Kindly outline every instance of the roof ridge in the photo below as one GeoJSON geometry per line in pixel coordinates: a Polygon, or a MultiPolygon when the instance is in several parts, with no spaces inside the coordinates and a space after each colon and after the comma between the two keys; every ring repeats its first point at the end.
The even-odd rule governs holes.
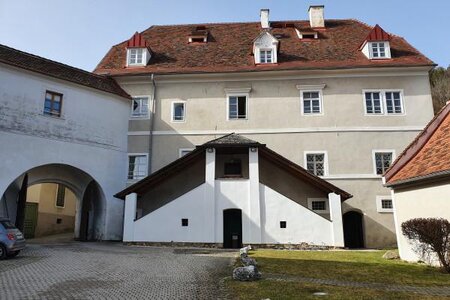
{"type": "Polygon", "coordinates": [[[405,149],[401,153],[386,171],[384,175],[387,182],[391,179],[419,153],[425,146],[438,129],[443,121],[445,120],[450,113],[450,103],[447,103],[429,122],[425,127],[405,149]],[[440,118],[442,118],[435,127],[431,132],[427,132],[430,127],[440,118]],[[413,150],[411,154],[406,153],[416,145],[418,149],[412,149],[413,150]],[[425,138],[421,141],[422,136],[425,138]],[[403,162],[400,160],[406,160],[403,162]],[[397,164],[401,164],[398,167],[397,164]],[[392,172],[392,174],[389,173],[392,172]]]}
{"type": "Polygon", "coordinates": [[[35,58],[40,59],[66,67],[75,70],[80,71],[87,74],[104,79],[107,79],[108,77],[91,72],[83,69],[68,65],[64,63],[60,62],[47,58],[37,55],[27,52],[1,44],[0,43],[0,47],[6,48],[6,49],[18,52],[21,54],[35,58]]]}

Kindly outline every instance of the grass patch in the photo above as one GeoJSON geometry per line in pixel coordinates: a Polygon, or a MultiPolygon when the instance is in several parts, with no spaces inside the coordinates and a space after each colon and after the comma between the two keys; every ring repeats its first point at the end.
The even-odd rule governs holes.
{"type": "Polygon", "coordinates": [[[426,300],[431,299],[435,300],[442,299],[449,299],[444,297],[434,297],[416,294],[412,294],[397,292],[389,292],[364,288],[339,287],[302,283],[270,281],[263,280],[255,282],[238,282],[231,279],[227,281],[227,285],[231,290],[233,299],[250,300],[270,299],[274,300],[295,299],[347,299],[351,300],[356,299],[417,299],[426,300]],[[316,292],[326,292],[328,296],[316,296],[312,294],[316,292]]]}
{"type": "Polygon", "coordinates": [[[260,270],[264,273],[286,274],[312,278],[334,279],[338,280],[377,283],[381,283],[422,286],[450,286],[450,275],[442,272],[436,268],[419,264],[413,264],[397,260],[388,260],[381,258],[385,251],[302,251],[265,250],[252,251],[251,256],[257,259],[260,270]]]}

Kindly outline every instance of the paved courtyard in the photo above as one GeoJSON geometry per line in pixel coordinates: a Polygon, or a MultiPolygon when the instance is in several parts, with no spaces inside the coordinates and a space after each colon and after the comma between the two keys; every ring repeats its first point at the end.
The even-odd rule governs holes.
{"type": "Polygon", "coordinates": [[[163,299],[216,299],[225,297],[221,286],[222,279],[229,275],[230,267],[235,253],[231,252],[173,248],[142,247],[126,246],[119,243],[90,243],[68,242],[48,244],[32,244],[16,258],[0,261],[0,299],[163,299]]]}

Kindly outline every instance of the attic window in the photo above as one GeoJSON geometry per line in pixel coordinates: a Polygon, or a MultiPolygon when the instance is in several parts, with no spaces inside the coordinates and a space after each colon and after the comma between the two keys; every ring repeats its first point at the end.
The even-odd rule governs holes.
{"type": "Polygon", "coordinates": [[[376,59],[377,58],[385,58],[387,57],[386,44],[385,42],[371,42],[370,45],[370,49],[371,57],[376,59]]]}
{"type": "Polygon", "coordinates": [[[309,30],[305,31],[303,31],[296,29],[297,34],[300,39],[318,39],[318,33],[314,31],[309,30]]]}
{"type": "Polygon", "coordinates": [[[146,66],[151,57],[151,54],[148,47],[147,43],[142,34],[137,32],[127,41],[127,51],[126,66],[146,66]]]}
{"type": "Polygon", "coordinates": [[[143,65],[144,59],[144,49],[142,48],[131,48],[133,49],[128,49],[128,65],[143,65]]]}
{"type": "Polygon", "coordinates": [[[206,38],[202,37],[191,37],[190,40],[191,43],[201,43],[206,42],[206,38]]]}
{"type": "Polygon", "coordinates": [[[208,32],[205,26],[196,26],[192,31],[190,36],[189,37],[189,43],[206,43],[208,38],[208,32]]]}
{"type": "Polygon", "coordinates": [[[303,34],[302,37],[304,39],[312,39],[316,38],[316,35],[314,34],[303,34]]]}

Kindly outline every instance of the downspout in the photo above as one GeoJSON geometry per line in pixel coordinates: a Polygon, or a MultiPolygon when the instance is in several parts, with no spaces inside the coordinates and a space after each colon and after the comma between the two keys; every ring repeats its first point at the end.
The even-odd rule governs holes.
{"type": "Polygon", "coordinates": [[[152,164],[153,134],[154,122],[156,110],[156,98],[155,100],[156,94],[156,86],[154,78],[154,74],[152,72],[150,79],[151,79],[152,87],[152,95],[151,99],[152,103],[152,106],[150,114],[149,136],[148,155],[148,173],[146,174],[150,175],[152,172],[152,164]]]}

